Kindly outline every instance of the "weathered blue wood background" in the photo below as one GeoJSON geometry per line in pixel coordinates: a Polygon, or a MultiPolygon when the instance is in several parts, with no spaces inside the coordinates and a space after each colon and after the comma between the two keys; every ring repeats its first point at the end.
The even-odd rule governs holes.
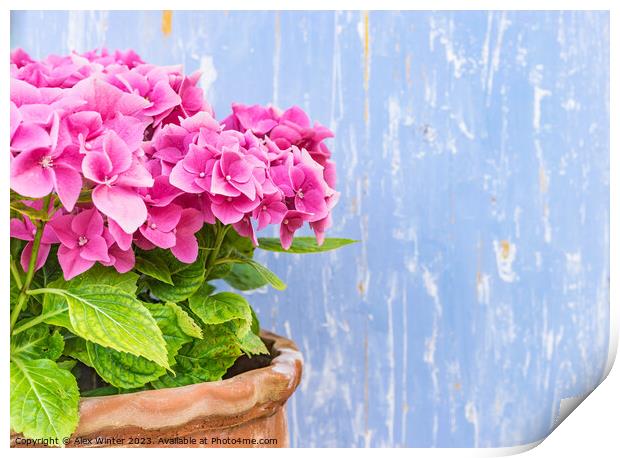
{"type": "Polygon", "coordinates": [[[360,238],[361,244],[334,253],[302,257],[259,254],[290,286],[283,294],[265,290],[251,296],[265,326],[295,338],[306,359],[304,382],[288,406],[293,446],[511,446],[539,439],[548,433],[562,398],[582,393],[598,384],[607,356],[609,310],[609,17],[607,13],[543,12],[445,12],[441,13],[345,12],[298,13],[174,12],[168,35],[162,12],[31,12],[11,14],[12,47],[21,46],[35,56],[101,47],[136,49],[146,60],[161,64],[183,63],[188,71],[203,69],[203,83],[220,118],[226,114],[231,102],[298,104],[337,133],[332,145],[339,173],[342,196],[331,235],[360,238]]]}

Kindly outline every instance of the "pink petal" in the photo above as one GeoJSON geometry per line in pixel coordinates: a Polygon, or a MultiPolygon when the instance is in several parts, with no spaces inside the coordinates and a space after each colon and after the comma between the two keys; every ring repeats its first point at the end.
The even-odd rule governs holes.
{"type": "Polygon", "coordinates": [[[125,232],[120,227],[115,221],[108,217],[108,229],[113,238],[120,249],[124,251],[129,249],[131,247],[132,239],[132,235],[125,232]]]}
{"type": "Polygon", "coordinates": [[[181,219],[182,211],[181,207],[172,203],[171,205],[164,207],[152,207],[149,211],[149,216],[146,223],[154,223],[160,231],[169,232],[175,228],[181,219]]]}
{"type": "Polygon", "coordinates": [[[74,217],[73,215],[64,215],[56,218],[50,221],[46,227],[51,227],[53,231],[56,235],[62,244],[70,248],[75,248],[77,244],[78,235],[71,229],[71,224],[74,217]]]}
{"type": "Polygon", "coordinates": [[[293,106],[285,111],[280,118],[280,122],[288,121],[293,123],[301,127],[310,127],[310,121],[306,113],[300,108],[296,106],[293,106]]]}
{"type": "Polygon", "coordinates": [[[288,250],[292,244],[293,236],[294,232],[291,232],[285,224],[281,224],[280,229],[280,239],[282,247],[286,250],[288,250]]]}
{"type": "Polygon", "coordinates": [[[33,231],[35,231],[34,225],[28,220],[29,224],[25,223],[21,218],[12,218],[10,221],[10,237],[19,239],[21,240],[30,241],[34,239],[34,235],[33,231]]]}
{"type": "Polygon", "coordinates": [[[170,86],[167,81],[162,80],[156,84],[149,95],[150,100],[153,102],[153,107],[143,109],[143,113],[148,116],[153,116],[173,107],[181,103],[181,99],[175,91],[170,86]]]}
{"type": "Polygon", "coordinates": [[[119,174],[126,171],[131,166],[132,160],[132,154],[131,152],[125,143],[114,131],[110,130],[107,133],[103,142],[103,150],[110,159],[112,166],[111,174],[119,174]]]}
{"type": "Polygon", "coordinates": [[[202,228],[203,224],[203,216],[201,212],[196,209],[192,208],[186,208],[182,210],[181,217],[177,226],[177,234],[193,234],[197,232],[202,228]]]}
{"type": "Polygon", "coordinates": [[[147,190],[147,197],[144,198],[146,202],[154,206],[165,206],[171,203],[176,197],[177,197],[184,193],[176,187],[170,184],[169,177],[162,175],[155,177],[153,187],[147,190]]]}
{"type": "Polygon", "coordinates": [[[134,158],[131,163],[130,167],[118,177],[116,184],[131,187],[149,187],[153,186],[154,181],[152,176],[143,164],[138,160],[134,158]]]}
{"type": "Polygon", "coordinates": [[[99,112],[104,121],[111,119],[118,113],[126,115],[133,115],[151,104],[142,97],[138,95],[126,93],[97,77],[93,76],[85,79],[79,82],[72,88],[67,91],[67,95],[81,97],[87,102],[82,109],[99,112]]]}
{"type": "Polygon", "coordinates": [[[85,245],[80,248],[80,256],[85,259],[91,261],[109,261],[108,251],[108,247],[105,239],[101,236],[96,235],[89,237],[85,245]]]}
{"type": "Polygon", "coordinates": [[[37,198],[45,196],[51,192],[53,188],[53,180],[51,168],[43,168],[40,163],[43,158],[49,154],[49,150],[45,149],[36,149],[22,152],[11,161],[11,188],[18,193],[25,196],[37,198]]]}
{"type": "MultiPolygon", "coordinates": [[[[51,249],[51,245],[40,243],[39,250],[37,256],[37,261],[35,267],[35,271],[40,269],[44,265],[47,258],[51,249]]],[[[30,260],[32,253],[33,242],[28,242],[24,248],[22,252],[20,261],[24,272],[28,272],[30,260]]]]}
{"type": "Polygon", "coordinates": [[[113,246],[111,252],[114,258],[114,262],[113,267],[120,273],[125,273],[129,271],[134,267],[135,263],[135,256],[133,250],[122,250],[117,246],[113,246]]]}
{"type": "Polygon", "coordinates": [[[258,246],[258,241],[251,221],[249,217],[245,216],[242,220],[234,224],[233,223],[233,227],[237,233],[243,237],[249,237],[251,240],[254,246],[258,246]]]}
{"type": "Polygon", "coordinates": [[[95,236],[101,235],[103,231],[103,219],[97,208],[94,208],[83,211],[72,218],[71,225],[71,229],[78,237],[85,236],[88,238],[95,236]]]}
{"type": "Polygon", "coordinates": [[[11,78],[10,85],[10,95],[11,101],[15,103],[18,107],[24,104],[37,103],[41,103],[41,95],[39,90],[34,86],[24,81],[13,78],[11,78]]]}
{"type": "Polygon", "coordinates": [[[81,175],[73,169],[60,164],[60,165],[54,167],[54,172],[53,176],[54,186],[61,202],[67,211],[71,212],[79,197],[82,185],[81,175]]]}
{"type": "Polygon", "coordinates": [[[295,202],[295,209],[313,214],[312,220],[318,220],[324,218],[327,212],[327,207],[323,193],[316,189],[312,189],[303,193],[303,199],[296,195],[295,202]]]}
{"type": "Polygon", "coordinates": [[[113,165],[109,157],[104,153],[100,151],[88,151],[84,158],[81,166],[84,177],[97,183],[101,184],[105,182],[106,178],[110,178],[111,176],[113,165]]]}
{"type": "Polygon", "coordinates": [[[191,193],[199,193],[205,191],[198,186],[194,182],[195,178],[198,176],[193,173],[186,170],[183,164],[184,160],[175,165],[170,174],[169,179],[171,184],[176,187],[186,192],[191,193]]]}
{"type": "Polygon", "coordinates": [[[140,196],[134,192],[126,188],[119,186],[111,186],[99,185],[93,190],[92,195],[93,202],[98,209],[118,223],[121,228],[127,233],[133,233],[143,224],[147,217],[147,211],[146,206],[140,196]]]}
{"type": "Polygon", "coordinates": [[[143,141],[145,129],[148,123],[147,121],[141,121],[135,117],[127,116],[118,113],[114,118],[106,122],[106,127],[114,131],[124,142],[130,151],[135,152],[143,141]]]}
{"type": "Polygon", "coordinates": [[[87,260],[81,257],[79,250],[69,248],[63,245],[61,245],[58,250],[58,260],[63,272],[64,280],[69,280],[91,268],[96,262],[87,260]]]}
{"type": "Polygon", "coordinates": [[[230,184],[236,189],[253,201],[256,197],[256,185],[253,180],[244,183],[240,183],[233,180],[230,184]]]}
{"type": "Polygon", "coordinates": [[[153,229],[148,226],[142,226],[139,230],[142,235],[149,241],[155,245],[161,248],[170,248],[176,244],[176,235],[172,232],[164,232],[157,229],[153,229]]]}
{"type": "Polygon", "coordinates": [[[170,248],[171,252],[182,262],[187,263],[193,263],[197,258],[199,249],[198,248],[198,243],[194,235],[189,235],[179,236],[177,233],[176,244],[170,248]]]}
{"type": "Polygon", "coordinates": [[[26,123],[22,122],[16,130],[12,137],[10,148],[15,151],[21,151],[27,149],[41,148],[48,147],[53,143],[46,129],[34,123],[26,123]]]}
{"type": "Polygon", "coordinates": [[[233,197],[237,196],[242,193],[230,184],[226,179],[219,167],[219,163],[215,163],[213,169],[213,173],[211,181],[211,187],[209,191],[213,194],[217,194],[219,195],[233,197]]]}
{"type": "Polygon", "coordinates": [[[210,114],[205,111],[201,111],[190,117],[186,118],[181,121],[181,126],[185,129],[189,131],[197,131],[201,128],[205,128],[209,130],[217,131],[221,130],[219,124],[210,114]]]}
{"type": "Polygon", "coordinates": [[[21,114],[23,118],[24,122],[31,122],[40,125],[45,126],[49,126],[54,112],[53,108],[48,105],[44,104],[31,104],[27,105],[23,105],[20,109],[21,114]]]}
{"type": "Polygon", "coordinates": [[[10,138],[11,141],[17,129],[22,121],[22,116],[19,109],[17,107],[14,102],[10,102],[10,138]]]}
{"type": "Polygon", "coordinates": [[[218,205],[214,201],[210,207],[214,215],[218,219],[224,224],[232,224],[237,222],[241,220],[244,216],[244,212],[239,211],[235,209],[231,202],[224,201],[223,203],[218,205]]]}

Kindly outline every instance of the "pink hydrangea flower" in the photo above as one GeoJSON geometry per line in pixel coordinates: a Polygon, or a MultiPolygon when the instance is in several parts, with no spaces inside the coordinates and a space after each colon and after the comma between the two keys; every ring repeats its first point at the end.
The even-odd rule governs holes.
{"type": "MultiPolygon", "coordinates": [[[[36,233],[36,227],[28,217],[22,218],[12,218],[10,221],[10,236],[28,242],[22,251],[20,261],[22,269],[27,272],[32,254],[33,241],[36,233]]],[[[59,241],[56,235],[49,225],[46,225],[43,232],[35,266],[35,270],[39,270],[45,263],[49,254],[52,244],[58,243],[59,241]]],[[[42,206],[40,201],[30,206],[40,210],[42,206]]],[[[53,215],[52,220],[58,216],[53,215]]]]}
{"type": "Polygon", "coordinates": [[[281,224],[280,225],[280,238],[283,249],[289,249],[292,243],[295,232],[302,227],[305,221],[307,221],[311,214],[295,210],[289,210],[284,216],[281,224]]]}
{"type": "MultiPolygon", "coordinates": [[[[53,193],[52,205],[63,204],[45,228],[36,267],[43,264],[53,243],[61,243],[57,253],[66,279],[72,278],[98,262],[124,273],[135,266],[134,244],[144,249],[169,249],[181,262],[194,262],[198,255],[197,233],[204,223],[231,225],[241,235],[258,244],[257,232],[271,225],[279,225],[282,245],[288,249],[295,233],[307,222],[321,244],[331,223],[331,213],[339,195],[335,190],[336,168],[324,140],[334,135],[327,128],[314,122],[298,106],[282,111],[270,106],[232,104],[232,114],[219,123],[198,84],[200,73],[184,74],[180,66],[158,66],[144,63],[133,50],[109,52],[105,49],[35,60],[22,50],[11,52],[10,150],[11,186],[15,192],[36,200],[53,193]],[[92,205],[77,202],[82,192],[92,205]]],[[[12,236],[28,242],[22,254],[21,265],[27,265],[31,252],[34,226],[27,220],[11,220],[12,236]]]]}
{"type": "Polygon", "coordinates": [[[182,209],[177,205],[171,204],[165,207],[150,207],[145,224],[139,228],[141,234],[154,245],[163,248],[170,248],[176,245],[176,229],[181,217],[182,209]]]}
{"type": "Polygon", "coordinates": [[[180,219],[175,230],[176,240],[175,246],[171,247],[171,252],[182,262],[191,263],[197,260],[199,248],[195,234],[200,230],[203,225],[203,217],[200,211],[192,208],[187,208],[182,210],[180,219]]]}
{"type": "Polygon", "coordinates": [[[97,209],[92,208],[75,215],[63,215],[48,223],[60,241],[61,245],[58,250],[58,259],[63,271],[65,279],[68,280],[91,268],[97,261],[110,262],[108,251],[108,244],[103,235],[104,229],[103,218],[97,209]]]}
{"type": "Polygon", "coordinates": [[[131,153],[127,146],[114,131],[110,130],[105,135],[100,145],[84,144],[85,155],[82,165],[82,169],[84,176],[96,184],[92,192],[93,202],[98,209],[116,222],[127,233],[133,233],[146,220],[147,214],[146,206],[141,196],[132,188],[137,187],[149,187],[153,185],[153,179],[148,171],[131,153]]]}

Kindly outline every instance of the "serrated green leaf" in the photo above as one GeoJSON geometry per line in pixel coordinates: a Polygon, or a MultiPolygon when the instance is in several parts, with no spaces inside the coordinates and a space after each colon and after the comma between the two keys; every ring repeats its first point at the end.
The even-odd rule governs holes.
{"type": "Polygon", "coordinates": [[[232,266],[231,264],[224,264],[223,263],[219,264],[213,265],[208,274],[207,281],[211,281],[211,280],[224,278],[228,275],[231,270],[232,266]]]}
{"type": "Polygon", "coordinates": [[[234,326],[230,322],[218,325],[204,326],[203,331],[204,337],[200,340],[195,340],[185,345],[179,352],[176,358],[175,375],[167,374],[150,384],[156,388],[162,388],[180,386],[209,381],[220,380],[229,368],[241,354],[234,326]]]}
{"type": "Polygon", "coordinates": [[[123,352],[118,351],[90,342],[86,342],[86,346],[90,362],[101,378],[115,387],[126,388],[134,388],[143,386],[147,383],[157,379],[166,373],[165,368],[143,357],[123,352]]]}
{"type": "Polygon", "coordinates": [[[55,360],[62,355],[64,346],[64,340],[61,334],[57,331],[50,333],[49,325],[39,324],[28,329],[21,333],[11,337],[11,356],[26,359],[46,359],[55,360]]]}
{"type": "Polygon", "coordinates": [[[191,310],[207,325],[215,325],[232,321],[239,321],[234,324],[238,327],[237,335],[243,335],[250,330],[252,321],[252,314],[250,306],[245,298],[237,294],[230,292],[223,292],[210,296],[202,294],[200,289],[198,292],[189,298],[189,305],[191,310]]]}
{"type": "Polygon", "coordinates": [[[117,287],[104,284],[89,284],[85,283],[77,287],[71,286],[72,289],[48,288],[46,293],[61,296],[66,302],[68,306],[70,325],[70,329],[73,333],[90,341],[116,350],[130,353],[136,356],[142,356],[168,369],[166,345],[161,332],[153,318],[146,307],[132,295],[117,287]]]}
{"type": "Polygon", "coordinates": [[[163,257],[160,255],[159,250],[154,250],[146,251],[140,250],[136,255],[135,269],[142,273],[167,284],[174,285],[171,275],[170,268],[163,257]]]}
{"type": "Polygon", "coordinates": [[[295,237],[290,248],[286,251],[281,245],[279,238],[258,238],[259,243],[258,248],[269,251],[303,254],[316,253],[330,251],[351,244],[359,242],[356,240],[341,238],[326,238],[321,246],[318,245],[314,237],[295,237]]]}
{"type": "MultiPolygon", "coordinates": [[[[104,380],[116,387],[127,389],[141,387],[165,374],[165,369],[159,365],[145,358],[118,351],[88,342],[86,346],[91,365],[104,380]]],[[[175,364],[175,357],[182,346],[192,340],[192,336],[184,331],[188,329],[195,334],[197,328],[199,337],[203,336],[200,329],[186,313],[174,303],[143,303],[155,320],[163,335],[168,353],[168,360],[171,367],[175,364]]]]}
{"type": "Polygon", "coordinates": [[[167,303],[168,307],[169,306],[174,310],[179,328],[187,335],[191,337],[199,338],[203,337],[201,328],[189,315],[186,311],[176,304],[172,303],[167,303]]]}
{"type": "Polygon", "coordinates": [[[155,320],[162,333],[167,347],[170,364],[174,364],[174,358],[182,346],[197,336],[202,338],[202,333],[199,326],[191,319],[188,314],[174,303],[144,303],[155,320]],[[194,334],[186,332],[188,330],[194,334]]]}
{"type": "Polygon", "coordinates": [[[63,354],[77,360],[90,367],[94,366],[90,360],[86,346],[86,340],[74,335],[70,335],[65,341],[65,344],[63,354]]]}
{"type": "Polygon", "coordinates": [[[269,352],[263,341],[261,340],[259,336],[255,334],[250,330],[244,336],[239,339],[240,345],[242,351],[250,356],[260,354],[269,354],[269,352]]]}
{"type": "Polygon", "coordinates": [[[200,251],[198,258],[193,264],[185,264],[179,261],[167,250],[160,250],[159,252],[165,261],[170,266],[171,277],[173,285],[168,284],[158,280],[149,278],[146,283],[152,294],[162,301],[178,303],[186,299],[190,296],[204,283],[205,277],[205,271],[206,251],[200,251]]]}
{"type": "Polygon", "coordinates": [[[238,257],[228,259],[227,262],[231,263],[244,264],[254,269],[257,273],[259,275],[276,290],[282,290],[286,289],[286,284],[274,273],[266,267],[250,258],[243,257],[238,255],[238,257]]]}
{"type": "Polygon", "coordinates": [[[230,270],[223,278],[229,285],[238,290],[245,291],[257,289],[267,284],[267,280],[260,274],[259,274],[255,268],[247,264],[236,263],[231,266],[230,270]]]}
{"type": "MultiPolygon", "coordinates": [[[[136,284],[139,277],[135,272],[128,272],[120,275],[114,268],[96,265],[84,273],[75,277],[69,281],[65,281],[62,277],[54,280],[45,285],[46,287],[66,290],[79,289],[82,285],[95,284],[110,285],[120,289],[131,295],[135,294],[137,288],[136,284]]],[[[63,327],[71,331],[75,334],[69,317],[68,308],[68,304],[63,296],[48,294],[43,295],[42,315],[48,315],[44,322],[54,325],[63,327]]]]}
{"type": "Polygon", "coordinates": [[[260,323],[258,318],[253,308],[251,307],[252,318],[251,329],[251,330],[254,334],[259,335],[260,333],[260,323]]]}
{"type": "Polygon", "coordinates": [[[11,428],[16,432],[30,438],[56,438],[62,445],[62,439],[71,435],[74,431],[78,422],[78,409],[79,393],[76,380],[69,371],[59,368],[55,362],[47,359],[28,360],[19,358],[13,358],[10,365],[10,375],[11,385],[10,396],[11,428]]]}

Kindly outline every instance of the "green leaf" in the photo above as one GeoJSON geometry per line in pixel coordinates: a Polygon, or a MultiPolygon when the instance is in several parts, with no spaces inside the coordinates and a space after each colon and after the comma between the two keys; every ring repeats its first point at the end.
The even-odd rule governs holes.
{"type": "Polygon", "coordinates": [[[269,354],[269,352],[264,343],[257,334],[254,334],[250,329],[243,337],[239,339],[241,349],[248,355],[269,354]]]}
{"type": "Polygon", "coordinates": [[[247,264],[234,263],[230,270],[223,278],[229,285],[238,290],[244,291],[256,289],[265,285],[268,283],[262,275],[257,272],[255,268],[247,264]]]}
{"type": "Polygon", "coordinates": [[[49,221],[50,215],[46,211],[42,210],[37,210],[29,206],[18,200],[11,200],[10,205],[10,209],[22,215],[25,215],[33,221],[38,220],[45,221],[49,221]]]}
{"type": "Polygon", "coordinates": [[[250,238],[241,236],[234,230],[229,230],[226,234],[221,250],[221,254],[226,255],[232,252],[240,253],[247,257],[251,258],[254,251],[254,247],[250,238]]]}
{"type": "Polygon", "coordinates": [[[76,381],[71,372],[60,368],[55,362],[47,359],[28,360],[20,358],[13,358],[10,365],[10,405],[11,427],[15,432],[20,433],[29,438],[56,438],[62,445],[62,439],[71,435],[74,431],[78,422],[78,409],[79,393],[76,381]]]}
{"type": "Polygon", "coordinates": [[[188,313],[176,304],[172,303],[167,303],[167,305],[173,309],[177,319],[177,323],[180,329],[187,335],[191,337],[199,338],[203,337],[201,328],[189,315],[188,313]]]}
{"type": "Polygon", "coordinates": [[[237,294],[230,292],[223,292],[210,296],[203,294],[202,289],[189,298],[189,305],[191,310],[207,325],[214,325],[224,323],[231,321],[237,321],[238,335],[243,335],[250,330],[252,319],[252,313],[251,308],[245,298],[237,294]]]}
{"type": "Polygon", "coordinates": [[[67,359],[65,360],[56,362],[59,368],[71,371],[76,365],[78,361],[71,359],[67,359]]]}
{"type": "Polygon", "coordinates": [[[163,301],[178,303],[186,299],[194,293],[204,283],[205,277],[205,264],[207,252],[202,250],[199,253],[198,259],[192,264],[186,264],[179,261],[171,254],[169,250],[157,250],[167,264],[170,268],[171,278],[173,285],[168,284],[158,280],[149,278],[146,283],[152,294],[156,297],[163,301]]]}
{"type": "Polygon", "coordinates": [[[211,270],[209,272],[207,279],[209,281],[214,279],[218,279],[225,278],[231,270],[232,266],[229,262],[228,264],[220,263],[221,264],[216,264],[212,266],[211,270]]]}
{"type": "Polygon", "coordinates": [[[356,240],[341,238],[326,238],[321,246],[318,245],[314,237],[295,237],[291,246],[287,251],[282,247],[279,238],[258,238],[259,243],[258,248],[269,251],[278,252],[295,253],[300,254],[324,252],[336,249],[351,244],[359,242],[356,240]]]}
{"type": "MultiPolygon", "coordinates": [[[[137,288],[136,283],[139,277],[135,272],[128,272],[120,275],[114,268],[96,265],[84,273],[75,277],[69,281],[59,278],[45,285],[48,288],[54,288],[66,290],[78,289],[84,285],[94,284],[109,285],[120,289],[131,295],[135,294],[137,288]]],[[[69,317],[68,308],[68,304],[63,296],[48,294],[44,294],[43,299],[42,315],[48,315],[45,321],[46,323],[63,327],[71,331],[75,334],[69,317]]]]}
{"type": "MultiPolygon", "coordinates": [[[[116,387],[123,388],[135,388],[143,386],[149,382],[157,379],[166,373],[165,369],[159,365],[142,357],[100,346],[87,341],[86,347],[91,365],[104,380],[116,387]]],[[[191,334],[186,333],[187,328],[196,335],[196,328],[202,337],[201,331],[197,324],[190,318],[188,314],[175,304],[171,303],[144,303],[162,332],[167,348],[169,365],[173,366],[175,362],[175,357],[182,346],[192,340],[191,334]]]]}
{"type": "Polygon", "coordinates": [[[132,354],[118,351],[90,342],[86,342],[86,346],[90,362],[101,378],[115,387],[126,388],[134,388],[143,386],[147,383],[157,379],[166,373],[165,368],[141,356],[136,356],[132,354]]]}
{"type": "Polygon", "coordinates": [[[11,337],[11,356],[16,357],[33,360],[40,359],[46,359],[55,360],[62,355],[64,346],[64,340],[61,334],[57,331],[50,333],[49,325],[39,324],[28,329],[21,333],[11,337]]]}
{"type": "Polygon", "coordinates": [[[274,273],[266,267],[259,263],[249,258],[241,257],[235,258],[230,258],[226,260],[226,262],[244,264],[254,269],[257,274],[261,276],[264,280],[277,290],[282,290],[286,289],[286,284],[274,273]]]}
{"type": "Polygon", "coordinates": [[[70,335],[65,341],[65,345],[63,353],[65,355],[80,361],[84,364],[91,367],[93,366],[88,353],[86,345],[86,340],[76,336],[70,335]]]}
{"type": "Polygon", "coordinates": [[[133,294],[129,294],[121,288],[104,284],[84,284],[77,287],[70,285],[70,289],[47,289],[47,294],[54,294],[62,297],[68,306],[70,325],[69,329],[74,333],[90,341],[116,350],[130,353],[136,356],[142,356],[168,369],[166,346],[161,332],[148,310],[133,294]]]}
{"type": "Polygon", "coordinates": [[[159,250],[151,250],[149,251],[139,250],[136,257],[135,269],[142,273],[167,284],[174,285],[171,276],[170,268],[163,257],[160,255],[159,250]]]}
{"type": "Polygon", "coordinates": [[[144,303],[155,320],[162,333],[167,347],[170,364],[174,365],[174,358],[182,346],[186,343],[190,342],[195,337],[202,338],[202,332],[200,328],[185,311],[173,303],[144,303]]]}
{"type": "Polygon", "coordinates": [[[127,389],[125,388],[120,388],[108,385],[85,391],[81,393],[82,398],[83,397],[106,396],[113,395],[136,392],[137,391],[141,391],[145,389],[144,387],[127,389]]]}
{"type": "Polygon", "coordinates": [[[181,386],[208,381],[220,380],[229,368],[241,354],[236,334],[236,329],[230,322],[218,325],[208,325],[203,328],[204,337],[200,340],[195,340],[185,345],[179,352],[176,358],[175,375],[167,374],[150,384],[156,388],[161,388],[181,386]]]}
{"type": "Polygon", "coordinates": [[[260,323],[258,318],[253,308],[251,308],[252,318],[251,330],[254,334],[259,335],[260,333],[260,323]]]}

